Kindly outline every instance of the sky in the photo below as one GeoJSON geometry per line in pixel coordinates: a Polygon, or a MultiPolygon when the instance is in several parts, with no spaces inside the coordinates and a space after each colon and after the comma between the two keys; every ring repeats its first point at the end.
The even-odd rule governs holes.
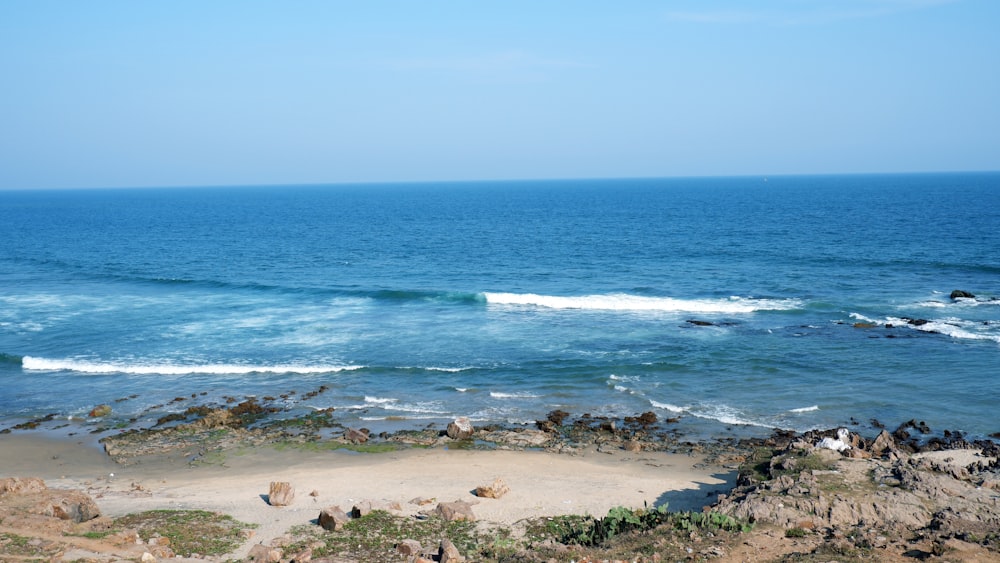
{"type": "Polygon", "coordinates": [[[1000,0],[678,0],[609,2],[584,0],[422,1],[90,0],[0,0],[0,189],[227,185],[914,172],[1000,170],[1000,0]]]}

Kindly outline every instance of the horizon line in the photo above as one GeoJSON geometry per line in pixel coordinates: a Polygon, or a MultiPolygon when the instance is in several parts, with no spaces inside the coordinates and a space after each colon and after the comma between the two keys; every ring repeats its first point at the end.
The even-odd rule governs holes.
{"type": "Polygon", "coordinates": [[[421,185],[436,184],[443,185],[466,184],[555,182],[665,180],[730,179],[760,178],[766,181],[769,178],[879,176],[962,175],[967,174],[999,174],[1000,170],[973,170],[905,171],[883,172],[829,172],[754,174],[702,174],[663,176],[625,176],[510,178],[478,179],[396,180],[369,180],[349,181],[276,183],[270,182],[247,184],[187,184],[165,185],[126,185],[104,186],[95,185],[28,187],[0,187],[0,192],[102,190],[208,189],[217,188],[317,187],[383,186],[392,185],[421,185]]]}

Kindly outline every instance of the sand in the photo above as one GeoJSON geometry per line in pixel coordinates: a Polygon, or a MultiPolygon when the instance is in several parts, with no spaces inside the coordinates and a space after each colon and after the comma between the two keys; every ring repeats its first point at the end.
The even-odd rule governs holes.
{"type": "MultiPolygon", "coordinates": [[[[321,452],[284,449],[260,448],[231,453],[204,465],[192,466],[180,458],[147,459],[136,465],[116,466],[97,445],[34,435],[0,437],[0,477],[42,477],[50,488],[84,489],[92,495],[105,515],[114,516],[151,509],[201,509],[226,513],[242,521],[258,524],[253,542],[267,542],[296,525],[314,522],[322,508],[336,504],[347,510],[361,500],[398,501],[406,515],[433,509],[437,502],[463,500],[475,503],[472,510],[483,525],[509,525],[526,518],[571,514],[605,515],[614,506],[668,505],[674,510],[699,509],[733,487],[736,474],[732,470],[704,465],[699,458],[681,454],[584,451],[578,455],[530,451],[431,449],[410,449],[388,453],[321,452]],[[267,498],[271,481],[287,481],[295,488],[296,499],[289,507],[269,506],[267,498]],[[477,486],[490,484],[498,476],[506,482],[511,491],[500,499],[478,498],[472,493],[477,486]],[[422,507],[409,501],[420,497],[437,501],[422,507]]],[[[237,555],[242,555],[253,545],[251,541],[237,555]]]]}

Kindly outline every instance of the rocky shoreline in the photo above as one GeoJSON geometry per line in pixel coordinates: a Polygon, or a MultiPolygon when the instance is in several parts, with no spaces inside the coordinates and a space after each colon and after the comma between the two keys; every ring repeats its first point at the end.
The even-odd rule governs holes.
{"type": "MultiPolygon", "coordinates": [[[[531,427],[488,425],[476,428],[466,419],[458,419],[447,426],[379,433],[341,425],[332,409],[297,417],[276,417],[281,410],[253,397],[219,406],[195,406],[144,429],[124,429],[99,439],[108,456],[123,467],[154,457],[167,457],[190,464],[211,463],[215,456],[240,449],[280,445],[375,452],[412,448],[539,450],[564,454],[666,452],[698,454],[706,463],[739,471],[736,488],[705,499],[705,511],[725,515],[753,526],[753,530],[735,535],[711,534],[690,539],[699,548],[684,547],[689,559],[727,561],[865,559],[899,561],[934,559],[953,561],[1000,561],[1000,445],[989,439],[968,440],[959,432],[947,431],[937,434],[920,421],[908,420],[891,431],[875,420],[870,425],[882,431],[869,437],[844,429],[806,432],[775,431],[765,438],[695,442],[685,440],[678,419],[660,420],[652,411],[619,420],[554,411],[531,427]]],[[[44,542],[54,542],[62,527],[37,523],[38,518],[73,520],[77,534],[83,528],[108,526],[84,498],[72,507],[42,514],[26,510],[20,488],[38,495],[45,485],[25,480],[8,483],[0,494],[0,523],[5,527],[11,523],[11,510],[34,514],[27,522],[46,531],[44,542]]],[[[572,548],[538,551],[557,555],[535,560],[528,545],[521,561],[561,560],[558,553],[571,553],[575,560],[601,560],[572,548]]],[[[636,554],[635,561],[659,561],[658,557],[636,554]]],[[[662,545],[662,552],[669,555],[676,546],[662,545]]],[[[279,555],[278,561],[303,561],[279,555]]],[[[42,502],[49,509],[59,503],[42,502]]]]}

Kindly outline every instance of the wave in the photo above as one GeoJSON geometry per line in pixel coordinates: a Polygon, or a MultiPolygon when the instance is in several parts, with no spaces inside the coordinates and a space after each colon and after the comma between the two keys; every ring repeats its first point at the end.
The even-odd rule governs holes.
{"type": "Polygon", "coordinates": [[[493,398],[502,399],[526,399],[539,398],[540,395],[533,394],[525,392],[517,392],[513,393],[499,392],[492,391],[488,394],[493,398]]]}
{"type": "Polygon", "coordinates": [[[365,367],[354,365],[322,365],[318,366],[300,365],[260,365],[214,364],[185,365],[181,364],[133,364],[110,362],[96,362],[67,359],[49,359],[24,356],[21,363],[23,369],[34,371],[64,371],[93,374],[101,374],[120,373],[134,375],[193,375],[197,374],[220,375],[239,375],[255,373],[279,373],[314,374],[356,370],[365,367]]]}
{"type": "Polygon", "coordinates": [[[886,322],[895,326],[907,327],[918,331],[941,334],[958,339],[991,341],[1000,344],[1000,323],[993,323],[981,321],[972,321],[955,318],[950,318],[931,320],[918,324],[910,322],[902,318],[889,317],[886,322]]]}
{"type": "Polygon", "coordinates": [[[755,419],[730,406],[722,404],[708,404],[682,407],[666,403],[650,400],[651,406],[677,414],[682,414],[735,426],[749,426],[769,428],[775,427],[774,422],[755,419]]]}
{"type": "Polygon", "coordinates": [[[579,296],[554,296],[546,295],[487,292],[483,294],[488,304],[497,305],[532,306],[553,309],[605,310],[610,311],[646,311],[688,313],[714,313],[731,314],[750,313],[763,310],[793,310],[802,307],[801,301],[796,299],[764,299],[737,297],[731,297],[727,299],[678,299],[667,297],[651,297],[628,294],[603,294],[579,296]]]}
{"type": "Polygon", "coordinates": [[[0,353],[0,364],[22,365],[23,361],[23,357],[4,353],[0,353]]]}
{"type": "Polygon", "coordinates": [[[906,328],[922,332],[946,335],[957,339],[991,341],[1000,344],[1000,322],[993,321],[969,320],[952,317],[940,319],[920,319],[919,323],[907,318],[897,317],[887,317],[881,320],[874,319],[858,313],[851,313],[850,317],[859,321],[879,325],[906,328]]]}
{"type": "Polygon", "coordinates": [[[789,412],[794,413],[802,413],[818,411],[820,407],[817,405],[811,405],[813,406],[790,409],[789,412]]]}

